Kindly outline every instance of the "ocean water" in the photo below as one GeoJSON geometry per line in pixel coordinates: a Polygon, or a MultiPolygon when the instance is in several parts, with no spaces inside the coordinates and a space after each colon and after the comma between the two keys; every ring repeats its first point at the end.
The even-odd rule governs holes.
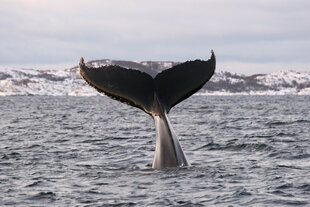
{"type": "Polygon", "coordinates": [[[0,206],[310,206],[310,96],[193,96],[172,109],[169,116],[185,153],[191,164],[191,167],[164,169],[151,169],[155,143],[155,130],[152,118],[140,110],[102,96],[90,97],[13,96],[0,98],[0,206]]]}

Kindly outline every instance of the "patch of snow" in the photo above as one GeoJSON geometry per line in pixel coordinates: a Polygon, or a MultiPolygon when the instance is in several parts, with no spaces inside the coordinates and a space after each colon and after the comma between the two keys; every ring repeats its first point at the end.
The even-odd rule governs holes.
{"type": "Polygon", "coordinates": [[[172,67],[172,63],[170,62],[163,62],[163,68],[167,69],[172,67]]]}
{"type": "MultiPolygon", "coordinates": [[[[80,77],[78,68],[76,67],[70,69],[60,70],[49,70],[23,69],[0,67],[0,96],[19,95],[42,95],[77,96],[92,96],[101,95],[91,87],[80,77]]],[[[223,71],[219,71],[214,74],[210,81],[213,84],[209,91],[204,88],[195,95],[286,95],[290,94],[303,95],[310,95],[310,72],[282,71],[272,73],[264,75],[252,76],[256,78],[249,77],[239,74],[235,74],[223,71]],[[237,84],[242,82],[241,86],[237,84]],[[238,91],[236,93],[231,91],[238,91]]],[[[169,68],[178,63],[167,61],[155,62],[149,61],[139,62],[151,71],[156,72],[160,71],[163,68],[169,68]]],[[[113,60],[101,60],[90,63],[94,67],[98,67],[109,64],[113,64],[113,60]]]]}
{"type": "Polygon", "coordinates": [[[284,71],[275,72],[262,76],[255,77],[259,82],[269,86],[274,86],[283,85],[294,86],[296,83],[301,84],[305,84],[310,83],[310,71],[304,72],[300,72],[288,70],[284,71]]]}

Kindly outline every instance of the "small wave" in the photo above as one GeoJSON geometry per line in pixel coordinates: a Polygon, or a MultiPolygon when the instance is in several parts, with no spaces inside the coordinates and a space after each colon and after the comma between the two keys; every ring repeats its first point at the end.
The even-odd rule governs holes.
{"type": "Polygon", "coordinates": [[[76,143],[96,143],[101,142],[104,140],[102,139],[89,139],[82,141],[76,143]]]}
{"type": "Polygon", "coordinates": [[[266,144],[262,143],[248,143],[246,144],[242,144],[230,146],[228,146],[228,149],[231,148],[234,150],[239,150],[256,151],[269,151],[273,149],[272,147],[266,144]]]}
{"type": "Polygon", "coordinates": [[[274,204],[278,206],[281,205],[279,206],[294,205],[299,205],[303,206],[309,204],[307,201],[303,200],[299,200],[293,197],[294,198],[288,199],[282,199],[268,200],[264,203],[267,204],[274,204]]]}
{"type": "Polygon", "coordinates": [[[306,183],[307,184],[302,184],[302,185],[298,187],[298,189],[302,189],[303,191],[310,192],[310,184],[306,183]]]}
{"type": "Polygon", "coordinates": [[[29,200],[40,200],[44,199],[44,200],[46,199],[51,200],[55,200],[56,194],[53,192],[41,192],[35,195],[30,197],[29,200]]]}
{"type": "MultiPolygon", "coordinates": [[[[294,133],[277,132],[272,132],[274,133],[266,134],[254,134],[246,135],[243,137],[248,138],[266,138],[283,137],[295,137],[298,135],[294,133]]],[[[295,142],[295,140],[284,140],[282,141],[281,139],[281,142],[295,142]]],[[[275,141],[274,139],[273,141],[275,141]]]]}
{"type": "Polygon", "coordinates": [[[41,145],[35,144],[32,145],[28,147],[27,148],[27,149],[31,149],[39,147],[41,147],[41,145]]]}
{"type": "MultiPolygon", "coordinates": [[[[54,143],[64,143],[70,141],[70,139],[58,139],[53,142],[54,143]]],[[[76,137],[75,135],[74,137],[76,137]]]]}
{"type": "Polygon", "coordinates": [[[275,134],[271,134],[261,135],[251,134],[253,135],[246,135],[243,137],[248,138],[271,138],[275,136],[275,134]]]}
{"type": "Polygon", "coordinates": [[[68,130],[82,130],[83,128],[83,126],[65,126],[61,129],[68,130]]]}
{"type": "Polygon", "coordinates": [[[296,120],[298,121],[294,121],[297,123],[310,123],[310,120],[296,120]]]}
{"type": "Polygon", "coordinates": [[[3,155],[2,156],[0,159],[4,160],[8,160],[9,159],[8,155],[5,154],[3,155]]]}
{"type": "Polygon", "coordinates": [[[296,159],[300,160],[301,159],[305,159],[310,158],[310,154],[300,154],[298,155],[292,156],[292,159],[296,159]]]}
{"type": "Polygon", "coordinates": [[[127,137],[124,137],[118,136],[120,137],[114,137],[110,139],[117,140],[126,140],[131,138],[127,137]]]}
{"type": "Polygon", "coordinates": [[[187,206],[185,207],[190,206],[206,206],[204,205],[199,202],[195,203],[189,200],[172,200],[167,198],[161,199],[163,198],[158,198],[154,199],[158,201],[151,203],[150,202],[150,206],[187,206]]]}
{"type": "Polygon", "coordinates": [[[21,154],[17,152],[13,152],[8,155],[9,158],[13,158],[17,159],[21,157],[21,154]]]}
{"type": "Polygon", "coordinates": [[[282,168],[296,169],[302,169],[302,168],[295,166],[291,166],[283,165],[280,164],[276,166],[282,168]]]}
{"type": "Polygon", "coordinates": [[[132,206],[136,206],[137,204],[133,202],[121,202],[123,203],[119,203],[107,204],[100,205],[103,207],[112,207],[110,206],[114,207],[112,206],[119,207],[125,207],[132,206]]]}
{"type": "Polygon", "coordinates": [[[0,162],[0,166],[9,166],[14,165],[12,163],[8,162],[0,162]]]}
{"type": "MultiPolygon", "coordinates": [[[[8,160],[12,159],[19,160],[21,158],[21,154],[17,152],[12,152],[9,154],[3,154],[1,158],[0,159],[1,160],[8,160]]],[[[6,165],[6,162],[2,162],[1,164],[0,162],[0,165],[6,165]]]]}
{"type": "Polygon", "coordinates": [[[273,147],[263,143],[246,143],[240,144],[234,145],[236,144],[229,144],[224,146],[217,144],[213,143],[209,143],[205,145],[194,150],[195,151],[200,150],[205,148],[209,150],[226,150],[237,151],[241,150],[252,151],[270,151],[274,148],[273,147]]]}
{"type": "Polygon", "coordinates": [[[33,183],[26,186],[27,187],[34,187],[39,185],[43,182],[41,181],[37,181],[33,182],[33,183]]]}
{"type": "Polygon", "coordinates": [[[278,150],[273,152],[272,152],[267,156],[270,157],[275,157],[273,158],[283,157],[283,156],[288,154],[290,153],[282,150],[278,150]]]}
{"type": "Polygon", "coordinates": [[[286,136],[290,137],[294,137],[297,135],[294,133],[287,133],[281,132],[276,135],[277,136],[282,137],[286,137],[286,136]]]}
{"type": "Polygon", "coordinates": [[[198,148],[194,149],[194,151],[198,151],[202,149],[206,149],[205,148],[209,150],[218,150],[222,147],[220,145],[212,142],[213,143],[209,143],[202,146],[198,148]]]}
{"type": "Polygon", "coordinates": [[[275,121],[267,122],[266,125],[268,126],[272,126],[276,125],[274,126],[281,125],[288,125],[298,123],[310,123],[310,120],[298,119],[300,120],[288,121],[275,121]]]}
{"type": "Polygon", "coordinates": [[[280,125],[292,124],[290,123],[292,122],[280,121],[274,121],[266,123],[267,126],[280,125]]]}
{"type": "Polygon", "coordinates": [[[270,193],[272,194],[277,195],[285,197],[295,197],[291,194],[285,193],[284,191],[280,190],[275,190],[270,193]]]}
{"type": "Polygon", "coordinates": [[[239,189],[233,193],[233,197],[238,197],[236,198],[240,197],[253,195],[251,193],[246,190],[247,189],[241,188],[243,189],[239,189]]]}
{"type": "Polygon", "coordinates": [[[292,188],[293,186],[294,185],[290,183],[286,183],[286,184],[281,185],[275,188],[278,189],[283,189],[292,188]]]}

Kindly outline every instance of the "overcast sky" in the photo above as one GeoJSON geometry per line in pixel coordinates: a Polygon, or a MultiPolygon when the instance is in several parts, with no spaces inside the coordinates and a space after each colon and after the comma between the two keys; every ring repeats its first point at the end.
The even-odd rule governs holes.
{"type": "Polygon", "coordinates": [[[82,55],[86,61],[105,58],[127,60],[164,60],[183,61],[197,59],[208,59],[210,55],[210,49],[214,50],[217,57],[217,69],[247,74],[266,73],[282,70],[310,71],[310,0],[259,0],[255,1],[243,0],[102,0],[0,0],[0,65],[35,65],[39,66],[54,65],[76,65],[82,55]]]}

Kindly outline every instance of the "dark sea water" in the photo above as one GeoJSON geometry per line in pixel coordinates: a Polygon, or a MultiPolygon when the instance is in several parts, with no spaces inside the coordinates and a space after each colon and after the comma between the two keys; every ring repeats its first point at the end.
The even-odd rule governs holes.
{"type": "Polygon", "coordinates": [[[191,167],[166,169],[151,169],[155,143],[155,132],[154,123],[151,117],[139,110],[104,97],[70,97],[18,96],[16,97],[0,97],[0,206],[310,206],[310,96],[194,96],[178,105],[170,112],[169,116],[185,153],[191,163],[191,167]]]}

